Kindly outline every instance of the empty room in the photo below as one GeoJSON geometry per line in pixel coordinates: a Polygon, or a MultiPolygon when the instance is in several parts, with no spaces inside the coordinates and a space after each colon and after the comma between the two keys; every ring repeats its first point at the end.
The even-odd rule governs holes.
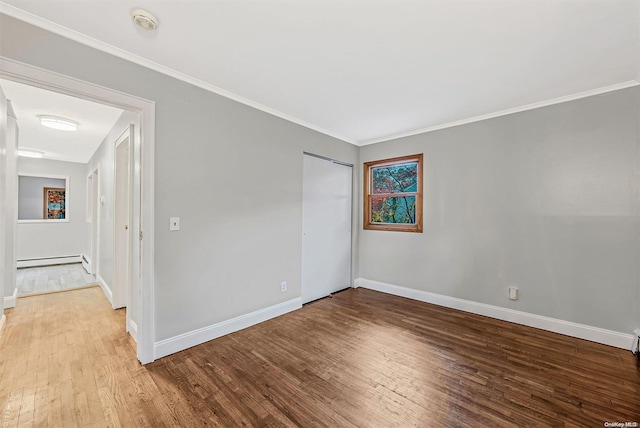
{"type": "Polygon", "coordinates": [[[220,426],[353,427],[509,427],[513,426],[634,427],[640,418],[640,0],[262,0],[162,1],[0,0],[0,291],[3,297],[0,324],[0,417],[3,426],[98,427],[220,426]]]}

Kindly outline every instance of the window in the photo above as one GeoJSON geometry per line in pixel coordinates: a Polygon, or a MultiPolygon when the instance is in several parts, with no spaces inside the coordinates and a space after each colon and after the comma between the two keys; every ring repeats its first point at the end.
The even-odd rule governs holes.
{"type": "Polygon", "coordinates": [[[422,154],[414,155],[364,163],[364,229],[412,232],[422,232],[422,154]]]}
{"type": "Polygon", "coordinates": [[[54,222],[69,222],[68,213],[69,205],[67,196],[69,187],[69,177],[53,175],[44,175],[20,173],[18,176],[18,223],[25,223],[54,222]]]}

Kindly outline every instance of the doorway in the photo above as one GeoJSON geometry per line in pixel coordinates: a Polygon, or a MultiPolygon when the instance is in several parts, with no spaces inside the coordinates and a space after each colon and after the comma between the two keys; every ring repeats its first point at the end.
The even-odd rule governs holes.
{"type": "MultiPolygon", "coordinates": [[[[130,293],[136,295],[138,321],[137,326],[137,357],[142,364],[154,361],[153,264],[153,238],[154,176],[155,106],[153,102],[85,82],[5,58],[0,58],[0,78],[5,79],[70,96],[123,109],[137,115],[138,121],[141,125],[134,138],[129,138],[128,150],[129,154],[129,170],[136,173],[128,175],[130,193],[128,210],[137,221],[129,223],[129,236],[136,236],[136,245],[129,239],[129,263],[130,293]]],[[[92,270],[100,271],[101,267],[96,256],[92,254],[92,270]]],[[[100,248],[98,239],[92,239],[92,253],[100,248]]],[[[105,200],[100,196],[97,203],[92,205],[97,215],[98,208],[105,200]]],[[[99,172],[92,180],[92,187],[96,186],[101,178],[99,172]]],[[[12,243],[5,240],[3,248],[13,250],[12,243]]]]}
{"type": "Polygon", "coordinates": [[[351,281],[351,267],[352,187],[352,165],[306,153],[303,157],[303,232],[302,255],[302,304],[325,297],[334,292],[350,287],[351,281]]]}

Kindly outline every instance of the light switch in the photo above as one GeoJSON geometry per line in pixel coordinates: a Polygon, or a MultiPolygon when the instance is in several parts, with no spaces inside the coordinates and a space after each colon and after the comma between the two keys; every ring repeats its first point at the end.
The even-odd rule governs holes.
{"type": "Polygon", "coordinates": [[[179,217],[171,217],[170,220],[170,231],[176,231],[180,230],[180,221],[179,217]]]}

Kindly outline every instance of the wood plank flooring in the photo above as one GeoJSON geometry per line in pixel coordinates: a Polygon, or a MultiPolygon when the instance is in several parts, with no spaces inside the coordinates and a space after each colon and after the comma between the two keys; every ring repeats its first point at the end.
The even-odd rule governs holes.
{"type": "Polygon", "coordinates": [[[362,289],[349,290],[307,305],[303,309],[165,358],[143,367],[135,360],[135,344],[124,331],[125,312],[112,310],[98,287],[20,299],[16,308],[6,311],[8,321],[0,341],[0,404],[2,426],[101,427],[133,426],[233,427],[237,426],[336,427],[426,427],[447,426],[480,427],[542,426],[603,427],[605,422],[640,422],[640,371],[634,356],[628,351],[362,289]]]}

